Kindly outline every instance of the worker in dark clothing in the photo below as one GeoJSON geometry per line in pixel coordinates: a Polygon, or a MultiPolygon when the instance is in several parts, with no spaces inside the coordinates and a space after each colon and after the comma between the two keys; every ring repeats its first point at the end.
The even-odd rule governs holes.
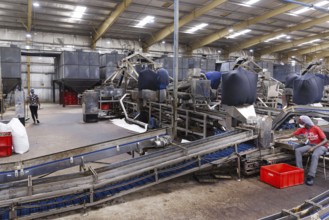
{"type": "Polygon", "coordinates": [[[287,135],[277,138],[278,139],[290,138],[294,136],[298,136],[303,135],[307,140],[307,145],[300,147],[295,150],[296,162],[297,167],[303,168],[302,159],[302,155],[305,153],[312,155],[311,163],[306,181],[306,185],[313,185],[315,175],[317,170],[318,162],[319,157],[324,154],[327,150],[328,145],[327,143],[328,141],[323,131],[319,127],[315,126],[311,119],[307,116],[303,115],[299,117],[299,126],[301,127],[291,134],[287,135]]]}
{"type": "Polygon", "coordinates": [[[34,124],[39,123],[41,122],[38,119],[38,108],[40,108],[40,104],[38,94],[37,96],[34,92],[34,91],[33,87],[30,91],[29,104],[30,109],[32,118],[34,122],[34,124]]]}

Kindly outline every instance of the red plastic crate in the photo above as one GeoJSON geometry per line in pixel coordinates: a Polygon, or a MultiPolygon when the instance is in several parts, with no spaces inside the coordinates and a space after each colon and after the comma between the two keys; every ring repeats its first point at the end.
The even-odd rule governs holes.
{"type": "Polygon", "coordinates": [[[102,103],[101,106],[101,110],[109,110],[110,108],[110,103],[102,103]]]}
{"type": "Polygon", "coordinates": [[[260,174],[260,180],[264,182],[277,188],[283,188],[291,186],[299,185],[304,183],[304,170],[300,168],[283,163],[279,163],[281,164],[276,164],[264,166],[261,167],[260,174]]]}
{"type": "Polygon", "coordinates": [[[7,136],[0,136],[0,157],[2,157],[11,156],[12,154],[12,138],[11,134],[7,136]]]}

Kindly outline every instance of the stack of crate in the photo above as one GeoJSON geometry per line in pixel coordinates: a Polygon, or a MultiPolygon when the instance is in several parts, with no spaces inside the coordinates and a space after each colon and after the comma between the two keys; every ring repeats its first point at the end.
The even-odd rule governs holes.
{"type": "Polygon", "coordinates": [[[78,98],[78,94],[74,91],[69,90],[65,90],[63,95],[64,99],[64,104],[67,105],[78,105],[79,103],[78,98]]]}
{"type": "Polygon", "coordinates": [[[100,79],[103,80],[104,80],[111,76],[117,68],[118,64],[125,56],[124,54],[119,54],[116,52],[111,52],[113,53],[102,54],[100,57],[100,79]]]}

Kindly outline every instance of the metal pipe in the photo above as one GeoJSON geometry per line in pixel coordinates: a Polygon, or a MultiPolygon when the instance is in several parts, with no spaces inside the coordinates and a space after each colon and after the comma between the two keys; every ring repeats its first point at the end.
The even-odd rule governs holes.
{"type": "Polygon", "coordinates": [[[283,2],[297,4],[302,6],[311,8],[324,12],[329,13],[329,9],[322,7],[317,6],[314,4],[310,4],[306,3],[293,0],[282,0],[283,2]]]}
{"type": "Polygon", "coordinates": [[[174,92],[173,109],[173,139],[177,137],[177,106],[178,102],[177,98],[178,74],[178,66],[179,46],[179,0],[175,0],[174,3],[174,50],[173,48],[174,54],[174,67],[173,65],[174,73],[174,87],[173,94],[174,92]]]}
{"type": "Polygon", "coordinates": [[[144,127],[145,131],[147,131],[148,126],[149,125],[140,121],[129,118],[129,117],[126,110],[124,105],[123,102],[124,98],[129,94],[126,93],[120,100],[120,104],[124,112],[125,118],[126,120],[130,122],[138,125],[144,127]]]}

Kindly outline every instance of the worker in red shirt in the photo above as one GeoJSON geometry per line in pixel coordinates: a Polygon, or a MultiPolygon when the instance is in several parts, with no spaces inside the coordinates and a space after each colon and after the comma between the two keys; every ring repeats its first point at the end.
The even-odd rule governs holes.
{"type": "Polygon", "coordinates": [[[323,131],[319,127],[315,126],[311,119],[307,116],[303,115],[299,117],[299,127],[301,127],[291,134],[277,138],[278,139],[290,138],[294,136],[299,136],[303,135],[307,140],[307,145],[300,147],[295,150],[296,164],[298,168],[303,168],[302,159],[302,155],[305,153],[313,154],[312,155],[311,163],[306,182],[307,185],[313,185],[315,175],[317,170],[318,160],[320,156],[324,154],[327,150],[328,145],[327,144],[328,141],[323,131]]]}

